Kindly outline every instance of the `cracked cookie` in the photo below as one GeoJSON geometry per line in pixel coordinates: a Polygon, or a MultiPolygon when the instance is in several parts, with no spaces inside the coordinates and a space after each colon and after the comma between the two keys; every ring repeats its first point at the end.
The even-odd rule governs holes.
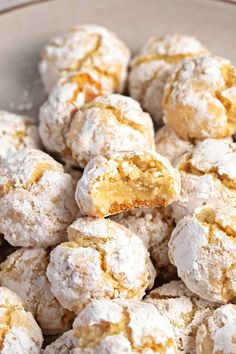
{"type": "Polygon", "coordinates": [[[42,249],[19,249],[7,257],[9,258],[1,264],[0,277],[0,284],[12,290],[22,299],[27,310],[31,312],[38,323],[44,334],[51,335],[62,333],[70,328],[74,317],[72,313],[62,307],[51,292],[51,286],[46,276],[46,271],[49,261],[49,251],[42,249]]]}
{"type": "Polygon", "coordinates": [[[178,280],[179,281],[172,281],[157,288],[151,291],[145,299],[146,302],[151,303],[156,307],[160,314],[167,318],[170,322],[172,324],[179,353],[194,354],[196,346],[196,333],[199,326],[217,305],[214,303],[208,302],[200,298],[189,290],[182,281],[178,280]]]}
{"type": "Polygon", "coordinates": [[[70,176],[63,171],[63,167],[47,154],[39,150],[33,149],[25,149],[11,156],[2,163],[0,171],[0,231],[11,245],[21,247],[47,247],[62,242],[66,239],[66,228],[77,218],[78,209],[74,200],[74,185],[70,176]]]}
{"type": "Polygon", "coordinates": [[[110,92],[102,88],[101,84],[95,76],[90,71],[83,71],[75,74],[71,74],[60,80],[56,86],[54,87],[45,103],[40,107],[39,116],[39,131],[43,144],[50,151],[59,154],[63,160],[76,164],[76,161],[73,161],[70,150],[67,146],[65,138],[67,132],[68,132],[71,121],[76,112],[86,103],[98,96],[110,92]]]}
{"type": "Polygon", "coordinates": [[[177,351],[172,328],[168,320],[161,315],[152,304],[145,303],[145,302],[117,300],[102,300],[100,301],[95,301],[88,305],[76,318],[73,325],[74,337],[74,341],[76,348],[76,353],[80,354],[87,353],[91,354],[100,353],[106,353],[115,354],[128,353],[132,354],[143,353],[175,354],[177,351]]]}
{"type": "Polygon", "coordinates": [[[232,304],[227,304],[215,310],[211,316],[209,316],[199,328],[197,333],[196,344],[196,350],[197,354],[232,354],[236,352],[236,306],[232,304]]]}
{"type": "Polygon", "coordinates": [[[15,114],[4,111],[0,111],[0,147],[1,145],[0,154],[0,163],[11,155],[25,148],[41,148],[41,144],[37,128],[34,122],[30,118],[15,114]]]}
{"type": "Polygon", "coordinates": [[[78,182],[75,197],[80,209],[83,214],[94,216],[103,217],[136,208],[145,207],[164,207],[168,205],[176,199],[180,192],[180,180],[178,172],[171,165],[169,161],[153,151],[132,151],[130,152],[116,153],[103,156],[98,156],[92,159],[85,168],[83,176],[78,182]]]}
{"type": "Polygon", "coordinates": [[[110,220],[105,219],[79,218],[68,228],[68,236],[69,242],[63,243],[59,245],[51,252],[49,265],[47,271],[47,276],[51,284],[51,290],[58,300],[64,307],[77,313],[90,301],[94,299],[109,298],[115,298],[140,299],[145,295],[145,290],[153,286],[154,279],[156,274],[149,257],[149,253],[139,237],[123,226],[110,220]]]}
{"type": "Polygon", "coordinates": [[[178,135],[182,138],[187,140],[194,139],[202,140],[208,138],[222,138],[233,135],[236,131],[236,69],[232,66],[228,60],[218,57],[205,56],[201,57],[185,60],[180,63],[170,77],[165,88],[163,99],[164,121],[178,135]]]}
{"type": "Polygon", "coordinates": [[[139,54],[132,60],[131,67],[131,71],[129,75],[129,89],[130,95],[141,103],[142,107],[150,113],[155,121],[160,124],[162,121],[162,100],[164,88],[168,78],[177,64],[183,59],[207,54],[208,52],[206,48],[197,40],[193,37],[186,36],[178,34],[166,35],[162,37],[151,37],[144,46],[139,54]]]}
{"type": "Polygon", "coordinates": [[[41,55],[41,60],[39,66],[39,70],[44,86],[49,93],[52,88],[61,76],[71,73],[86,70],[91,70],[99,75],[101,83],[104,80],[109,85],[113,92],[122,92],[126,80],[128,63],[130,58],[130,52],[123,42],[117,38],[117,36],[103,27],[96,25],[92,25],[84,24],[73,28],[61,36],[55,37],[43,48],[41,55]]]}
{"type": "Polygon", "coordinates": [[[177,221],[186,215],[192,215],[196,208],[204,205],[219,206],[236,205],[236,192],[235,188],[236,184],[236,172],[235,168],[236,164],[236,144],[226,139],[216,140],[218,139],[208,139],[196,145],[196,146],[191,152],[186,154],[181,157],[176,165],[176,169],[179,171],[181,179],[181,191],[177,200],[172,203],[172,215],[177,221]]]}
{"type": "Polygon", "coordinates": [[[99,97],[84,106],[76,113],[71,122],[66,138],[66,142],[74,160],[78,163],[80,167],[85,167],[88,162],[94,157],[98,155],[104,155],[110,153],[123,151],[155,150],[154,137],[154,130],[152,120],[148,113],[143,112],[139,104],[131,98],[117,94],[112,94],[99,97]]]}
{"type": "Polygon", "coordinates": [[[236,285],[235,281],[236,269],[236,262],[235,258],[236,246],[235,241],[236,229],[235,227],[236,211],[235,207],[227,206],[221,209],[217,208],[203,207],[196,210],[193,216],[187,216],[180,220],[172,233],[169,243],[169,255],[171,263],[175,265],[179,276],[190,290],[202,298],[213,302],[226,303],[234,299],[236,295],[236,285]]]}
{"type": "Polygon", "coordinates": [[[136,354],[140,353],[159,354],[177,354],[177,350],[172,327],[167,319],[160,314],[152,304],[136,301],[114,300],[107,300],[95,300],[79,313],[73,324],[73,330],[66,333],[45,349],[44,354],[67,354],[71,353],[78,354],[136,354]]]}
{"type": "Polygon", "coordinates": [[[43,342],[43,338],[41,330],[34,319],[30,312],[26,311],[20,298],[14,293],[10,290],[4,287],[0,287],[0,353],[3,354],[17,353],[18,354],[41,354],[41,347],[43,342]]]}

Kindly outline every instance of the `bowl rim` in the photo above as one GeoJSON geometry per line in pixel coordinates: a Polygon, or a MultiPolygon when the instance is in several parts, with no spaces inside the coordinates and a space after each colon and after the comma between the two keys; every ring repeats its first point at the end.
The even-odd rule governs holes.
{"type": "Polygon", "coordinates": [[[17,4],[6,8],[7,9],[0,10],[0,16],[6,14],[10,12],[16,11],[21,9],[35,5],[38,5],[47,2],[51,2],[56,0],[33,0],[29,2],[25,2],[21,4],[17,4]]]}
{"type": "MultiPolygon", "coordinates": [[[[34,5],[39,5],[43,3],[57,1],[55,0],[32,0],[32,1],[20,4],[17,4],[5,9],[1,10],[0,11],[0,16],[14,11],[20,10],[24,8],[30,7],[34,5]]],[[[208,0],[210,1],[224,3],[230,5],[236,5],[236,0],[208,0]]]]}

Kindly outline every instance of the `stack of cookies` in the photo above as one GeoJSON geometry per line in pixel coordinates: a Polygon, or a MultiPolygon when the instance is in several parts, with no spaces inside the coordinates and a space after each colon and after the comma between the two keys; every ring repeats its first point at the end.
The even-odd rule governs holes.
{"type": "Polygon", "coordinates": [[[0,354],[176,354],[236,354],[236,199],[236,145],[231,137],[236,133],[236,70],[228,60],[213,55],[195,38],[178,34],[150,38],[138,54],[130,61],[130,51],[116,35],[101,26],[93,25],[79,25],[61,36],[51,39],[42,51],[39,69],[48,97],[39,112],[39,127],[29,118],[0,111],[0,242],[12,246],[0,267],[0,354]],[[49,336],[51,343],[46,346],[43,340],[49,336]]]}

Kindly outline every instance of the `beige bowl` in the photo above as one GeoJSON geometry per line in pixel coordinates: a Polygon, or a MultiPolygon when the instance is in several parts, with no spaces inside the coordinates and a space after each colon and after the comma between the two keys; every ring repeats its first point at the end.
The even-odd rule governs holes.
{"type": "Polygon", "coordinates": [[[28,114],[37,117],[38,108],[45,98],[38,74],[37,66],[40,49],[50,36],[63,32],[72,25],[80,23],[96,23],[106,26],[118,34],[134,52],[138,51],[149,36],[176,32],[195,36],[213,52],[230,59],[236,64],[235,38],[236,28],[236,5],[227,2],[208,0],[96,0],[63,0],[51,1],[45,0],[36,2],[0,14],[0,109],[10,110],[15,112],[28,114]]]}

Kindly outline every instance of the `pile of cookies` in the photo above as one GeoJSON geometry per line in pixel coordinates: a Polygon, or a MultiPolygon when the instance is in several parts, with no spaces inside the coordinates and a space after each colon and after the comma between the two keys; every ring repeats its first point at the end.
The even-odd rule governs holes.
{"type": "Polygon", "coordinates": [[[0,354],[176,354],[236,354],[236,235],[236,146],[232,137],[236,132],[236,70],[228,60],[212,55],[196,38],[180,35],[168,35],[150,38],[139,53],[130,62],[130,51],[116,35],[104,28],[96,25],[82,25],[73,28],[62,36],[51,39],[42,51],[39,69],[48,97],[39,112],[39,128],[32,119],[2,111],[0,113],[0,216],[1,250],[8,244],[11,248],[0,266],[0,354]],[[42,341],[49,336],[51,343],[47,345],[42,341]]]}

